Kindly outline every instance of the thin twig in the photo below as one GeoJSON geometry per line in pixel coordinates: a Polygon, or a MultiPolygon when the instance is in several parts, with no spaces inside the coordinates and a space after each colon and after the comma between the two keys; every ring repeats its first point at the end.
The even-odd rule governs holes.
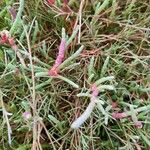
{"type": "Polygon", "coordinates": [[[80,44],[81,35],[81,31],[82,21],[82,11],[85,0],[81,0],[80,6],[78,14],[79,14],[79,29],[78,40],[78,44],[80,44]]]}
{"type": "Polygon", "coordinates": [[[29,36],[30,36],[27,32],[25,28],[24,28],[26,35],[28,48],[29,54],[29,59],[31,67],[32,82],[32,101],[33,109],[32,107],[33,111],[33,116],[34,120],[33,129],[33,141],[32,150],[36,150],[37,146],[37,126],[36,111],[37,104],[36,100],[35,85],[35,81],[34,68],[32,58],[32,54],[30,42],[29,36]]]}
{"type": "Polygon", "coordinates": [[[11,137],[12,131],[9,121],[8,116],[12,115],[12,114],[7,112],[4,105],[3,100],[2,92],[0,88],[0,99],[2,107],[3,115],[3,119],[6,121],[8,133],[8,143],[11,144],[11,137]]]}

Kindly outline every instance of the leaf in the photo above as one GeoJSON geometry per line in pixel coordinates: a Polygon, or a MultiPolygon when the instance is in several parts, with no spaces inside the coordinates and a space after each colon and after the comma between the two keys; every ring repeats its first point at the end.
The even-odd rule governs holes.
{"type": "Polygon", "coordinates": [[[147,145],[150,146],[150,139],[149,139],[141,132],[139,132],[141,136],[147,145]]]}
{"type": "Polygon", "coordinates": [[[0,61],[3,61],[4,59],[4,54],[2,50],[0,48],[0,61]]]}
{"type": "Polygon", "coordinates": [[[107,76],[109,77],[104,77],[96,81],[95,83],[97,86],[106,81],[110,81],[115,78],[113,77],[115,76],[107,76]]]}
{"type": "Polygon", "coordinates": [[[65,121],[60,122],[58,119],[51,115],[48,115],[48,118],[59,128],[62,133],[63,131],[63,127],[62,126],[64,122],[65,121]]]}
{"type": "Polygon", "coordinates": [[[106,90],[115,90],[114,86],[110,85],[102,85],[98,86],[98,88],[100,91],[103,90],[101,91],[106,90]]]}
{"type": "Polygon", "coordinates": [[[107,68],[109,61],[109,56],[108,56],[105,61],[101,70],[101,76],[102,78],[105,74],[107,70],[107,68]]]}
{"type": "Polygon", "coordinates": [[[61,122],[53,116],[52,115],[48,115],[48,117],[53,123],[57,124],[61,124],[61,122]]]}
{"type": "Polygon", "coordinates": [[[84,47],[83,44],[77,51],[64,61],[58,68],[61,69],[65,67],[69,64],[70,64],[70,62],[74,59],[79,56],[82,51],[84,47]]]}
{"type": "Polygon", "coordinates": [[[66,82],[71,85],[75,88],[79,88],[79,85],[78,85],[69,79],[65,77],[58,75],[60,76],[55,76],[58,78],[66,82]]]}

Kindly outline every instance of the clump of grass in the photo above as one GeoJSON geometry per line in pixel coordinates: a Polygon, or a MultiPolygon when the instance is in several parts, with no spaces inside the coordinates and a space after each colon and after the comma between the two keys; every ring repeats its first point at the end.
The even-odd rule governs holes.
{"type": "Polygon", "coordinates": [[[41,0],[37,1],[22,0],[16,1],[0,1],[1,8],[0,13],[0,33],[1,31],[0,44],[0,109],[2,117],[0,119],[1,126],[0,131],[0,149],[78,149],[121,149],[149,149],[150,145],[149,130],[150,89],[149,48],[150,48],[149,35],[149,3],[145,0],[141,2],[135,0],[129,1],[105,0],[77,1],[73,0],[65,1],[56,0],[51,2],[41,0]],[[54,75],[49,73],[53,68],[57,73],[54,75]],[[11,7],[16,14],[15,17],[12,17],[11,7]],[[4,33],[7,29],[8,34],[4,33]]]}

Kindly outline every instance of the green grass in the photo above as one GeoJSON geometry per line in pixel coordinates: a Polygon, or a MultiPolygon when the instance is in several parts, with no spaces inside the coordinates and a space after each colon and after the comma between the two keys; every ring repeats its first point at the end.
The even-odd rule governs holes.
{"type": "Polygon", "coordinates": [[[0,130],[0,149],[5,150],[26,150],[30,149],[35,150],[48,150],[52,149],[57,150],[127,150],[149,150],[150,144],[150,40],[150,2],[146,0],[141,1],[135,0],[84,0],[80,3],[75,0],[69,0],[68,6],[64,5],[62,0],[56,0],[55,5],[51,7],[45,0],[22,0],[18,1],[12,0],[2,0],[0,3],[0,32],[4,30],[9,30],[19,49],[16,52],[8,43],[0,44],[0,121],[1,125],[0,130]],[[94,82],[97,86],[99,91],[98,101],[89,117],[79,129],[72,129],[71,125],[75,119],[79,117],[86,109],[90,103],[91,91],[91,86],[94,82]],[[59,67],[59,75],[55,77],[50,77],[47,72],[53,66],[58,52],[58,48],[61,40],[62,28],[65,28],[65,37],[67,42],[64,61],[59,67]],[[121,119],[114,119],[111,115],[115,112],[125,112],[128,117],[121,119]],[[14,22],[9,10],[12,6],[17,15],[14,22]],[[24,111],[32,113],[30,119],[25,119],[23,116],[24,111]],[[138,120],[142,122],[142,128],[137,128],[133,123],[138,120]],[[110,76],[115,76],[112,80],[110,76]],[[115,103],[116,107],[111,107],[115,103]]]}

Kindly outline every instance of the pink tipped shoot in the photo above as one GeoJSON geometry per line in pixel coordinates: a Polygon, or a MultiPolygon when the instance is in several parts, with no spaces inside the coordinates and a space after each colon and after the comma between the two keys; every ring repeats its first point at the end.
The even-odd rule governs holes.
{"type": "Polygon", "coordinates": [[[97,96],[99,92],[96,85],[94,83],[91,88],[92,92],[92,96],[95,97],[97,96]]]}
{"type": "Polygon", "coordinates": [[[127,117],[126,113],[122,112],[124,113],[113,113],[112,116],[113,118],[118,119],[122,119],[126,117],[127,117]]]}
{"type": "Polygon", "coordinates": [[[50,5],[54,5],[55,4],[55,0],[47,0],[48,4],[50,5]]]}
{"type": "Polygon", "coordinates": [[[134,121],[134,125],[136,128],[140,128],[139,129],[143,127],[142,122],[140,121],[136,121],[135,123],[134,121]]]}
{"type": "Polygon", "coordinates": [[[49,71],[48,74],[50,76],[57,76],[58,74],[58,69],[53,66],[49,71]]]}
{"type": "Polygon", "coordinates": [[[62,36],[61,43],[60,43],[58,55],[52,68],[50,69],[48,74],[51,76],[57,76],[58,74],[58,70],[59,72],[58,68],[61,64],[63,62],[65,51],[66,44],[65,35],[65,30],[63,27],[62,32],[62,36]]]}
{"type": "Polygon", "coordinates": [[[25,120],[29,120],[31,117],[31,113],[27,111],[22,114],[22,115],[25,120]]]}
{"type": "Polygon", "coordinates": [[[10,38],[10,34],[9,31],[5,30],[3,30],[0,34],[1,38],[0,43],[2,44],[6,44],[7,43],[9,38],[10,38]]]}

